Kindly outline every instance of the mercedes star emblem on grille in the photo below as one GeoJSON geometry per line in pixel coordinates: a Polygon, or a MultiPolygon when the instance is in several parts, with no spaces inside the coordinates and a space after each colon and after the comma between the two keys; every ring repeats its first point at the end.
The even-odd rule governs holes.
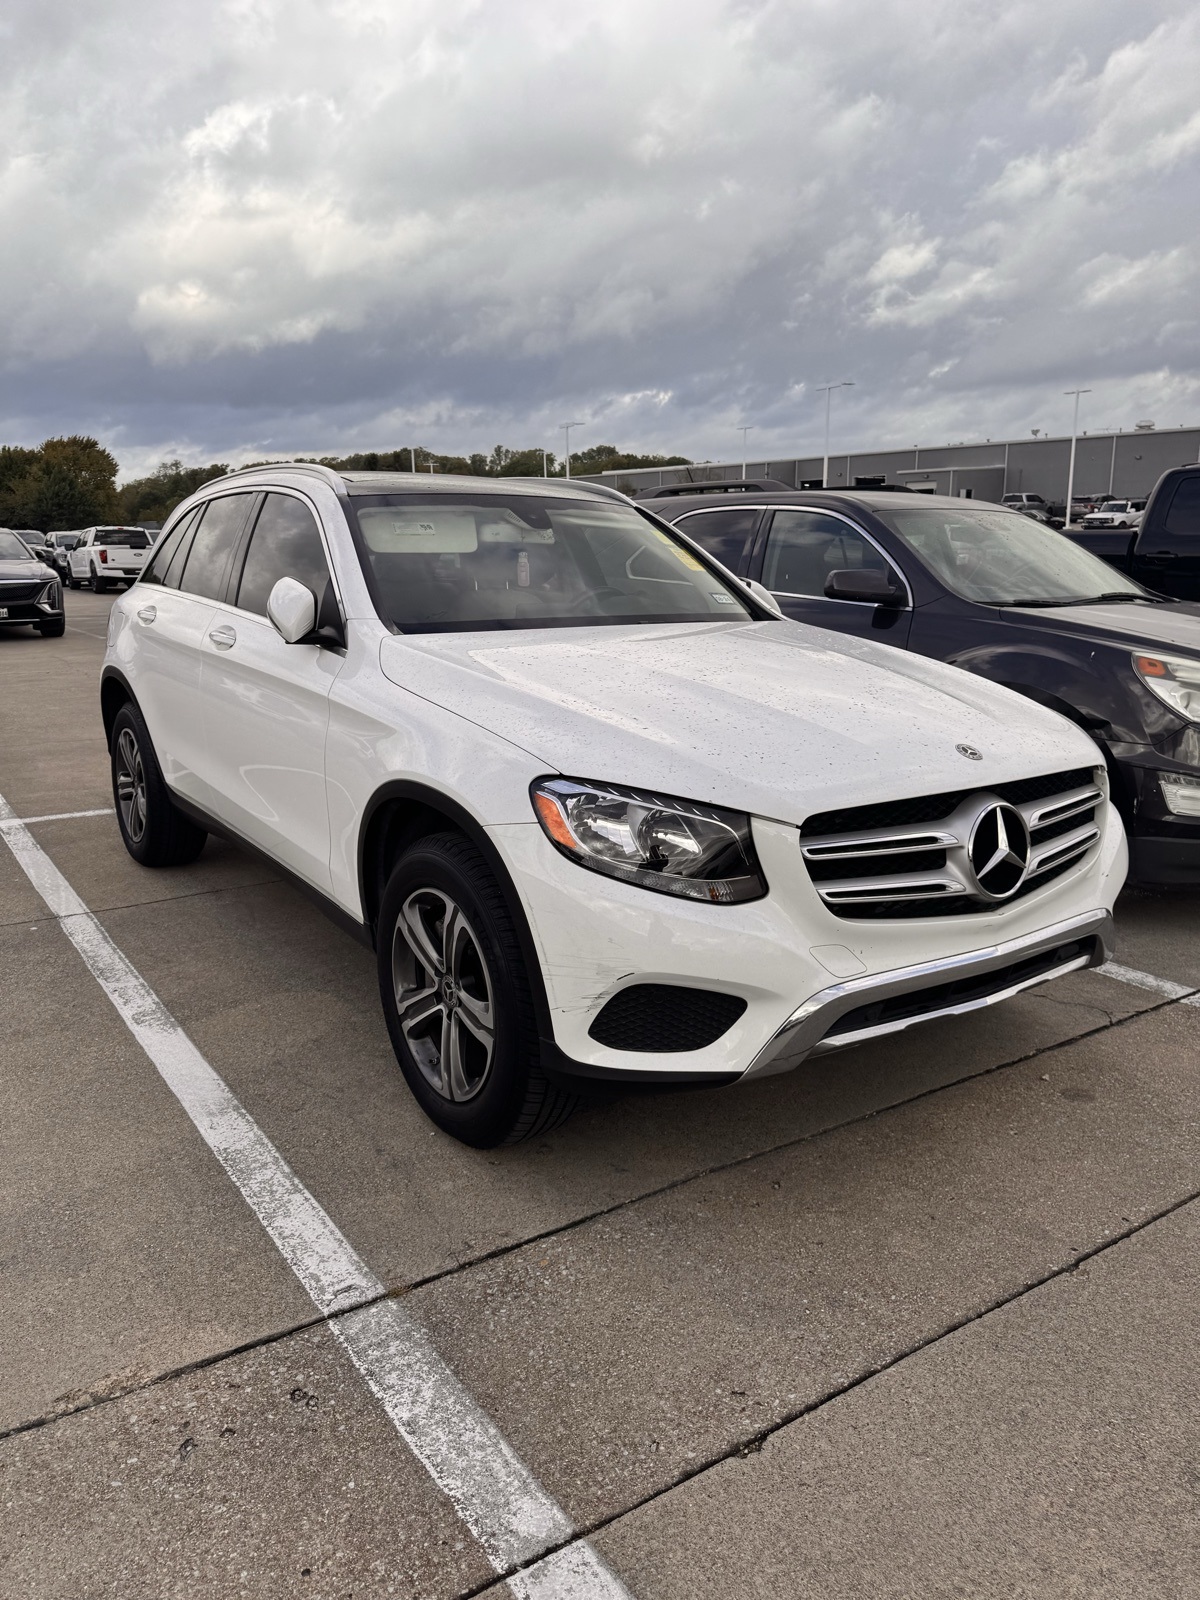
{"type": "Polygon", "coordinates": [[[1025,878],[1030,858],[1030,836],[1022,815],[1013,806],[993,801],[981,811],[972,828],[968,848],[968,859],[979,893],[991,900],[1003,900],[1015,894],[1025,878]]]}
{"type": "Polygon", "coordinates": [[[981,752],[971,745],[964,743],[958,743],[955,747],[958,753],[967,758],[975,761],[979,761],[983,759],[981,752]]]}

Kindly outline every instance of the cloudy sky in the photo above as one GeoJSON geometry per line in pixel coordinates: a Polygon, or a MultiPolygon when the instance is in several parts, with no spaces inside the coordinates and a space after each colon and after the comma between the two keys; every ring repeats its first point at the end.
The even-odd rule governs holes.
{"type": "Polygon", "coordinates": [[[95,432],[130,474],[173,454],[195,461],[425,444],[447,452],[557,442],[560,421],[580,419],[574,441],[729,459],[749,422],[752,454],[820,449],[823,381],[853,379],[836,400],[834,446],[931,443],[1069,426],[1065,388],[1089,384],[1083,427],[1200,421],[1200,9],[1193,0],[398,0],[86,0],[7,0],[0,28],[0,443],[33,443],[54,432],[95,432]]]}

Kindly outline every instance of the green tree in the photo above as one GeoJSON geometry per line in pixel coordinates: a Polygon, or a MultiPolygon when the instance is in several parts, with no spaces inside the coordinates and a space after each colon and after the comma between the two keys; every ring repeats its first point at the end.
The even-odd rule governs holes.
{"type": "Polygon", "coordinates": [[[229,473],[228,464],[218,463],[197,467],[184,467],[179,458],[162,462],[155,472],[143,478],[130,481],[118,493],[119,515],[121,520],[128,523],[164,522],[176,505],[205,483],[229,473]]]}
{"type": "Polygon", "coordinates": [[[115,519],[117,512],[116,477],[118,465],[114,457],[93,438],[84,436],[48,439],[35,451],[4,450],[0,455],[0,522],[10,526],[43,530],[73,529],[115,519]]]}

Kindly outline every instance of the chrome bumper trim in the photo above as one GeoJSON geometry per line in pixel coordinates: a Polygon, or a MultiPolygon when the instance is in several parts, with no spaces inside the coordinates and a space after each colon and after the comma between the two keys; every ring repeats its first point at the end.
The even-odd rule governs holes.
{"type": "Polygon", "coordinates": [[[1082,968],[1098,965],[1110,957],[1113,937],[1113,918],[1109,911],[1095,910],[1024,936],[981,949],[880,974],[869,974],[833,985],[812,996],[792,1013],[752,1061],[742,1080],[789,1071],[810,1054],[823,1053],[896,1032],[938,1017],[958,1015],[998,1003],[1020,992],[1082,968]],[[1018,982],[994,994],[945,1005],[922,1014],[825,1038],[831,1028],[842,1015],[863,1005],[959,979],[981,975],[1068,942],[1089,936],[1098,939],[1095,956],[1079,956],[1052,970],[1018,982]]]}

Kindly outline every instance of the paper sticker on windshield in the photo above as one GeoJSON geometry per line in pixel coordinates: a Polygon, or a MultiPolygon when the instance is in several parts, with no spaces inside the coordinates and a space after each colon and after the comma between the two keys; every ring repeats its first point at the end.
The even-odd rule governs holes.
{"type": "Polygon", "coordinates": [[[691,570],[701,572],[705,570],[702,564],[697,560],[685,549],[676,543],[669,535],[657,529],[652,529],[653,534],[661,543],[665,545],[680,562],[691,570]]]}
{"type": "Polygon", "coordinates": [[[733,596],[726,593],[713,591],[710,596],[714,601],[720,604],[735,604],[733,596]]]}

